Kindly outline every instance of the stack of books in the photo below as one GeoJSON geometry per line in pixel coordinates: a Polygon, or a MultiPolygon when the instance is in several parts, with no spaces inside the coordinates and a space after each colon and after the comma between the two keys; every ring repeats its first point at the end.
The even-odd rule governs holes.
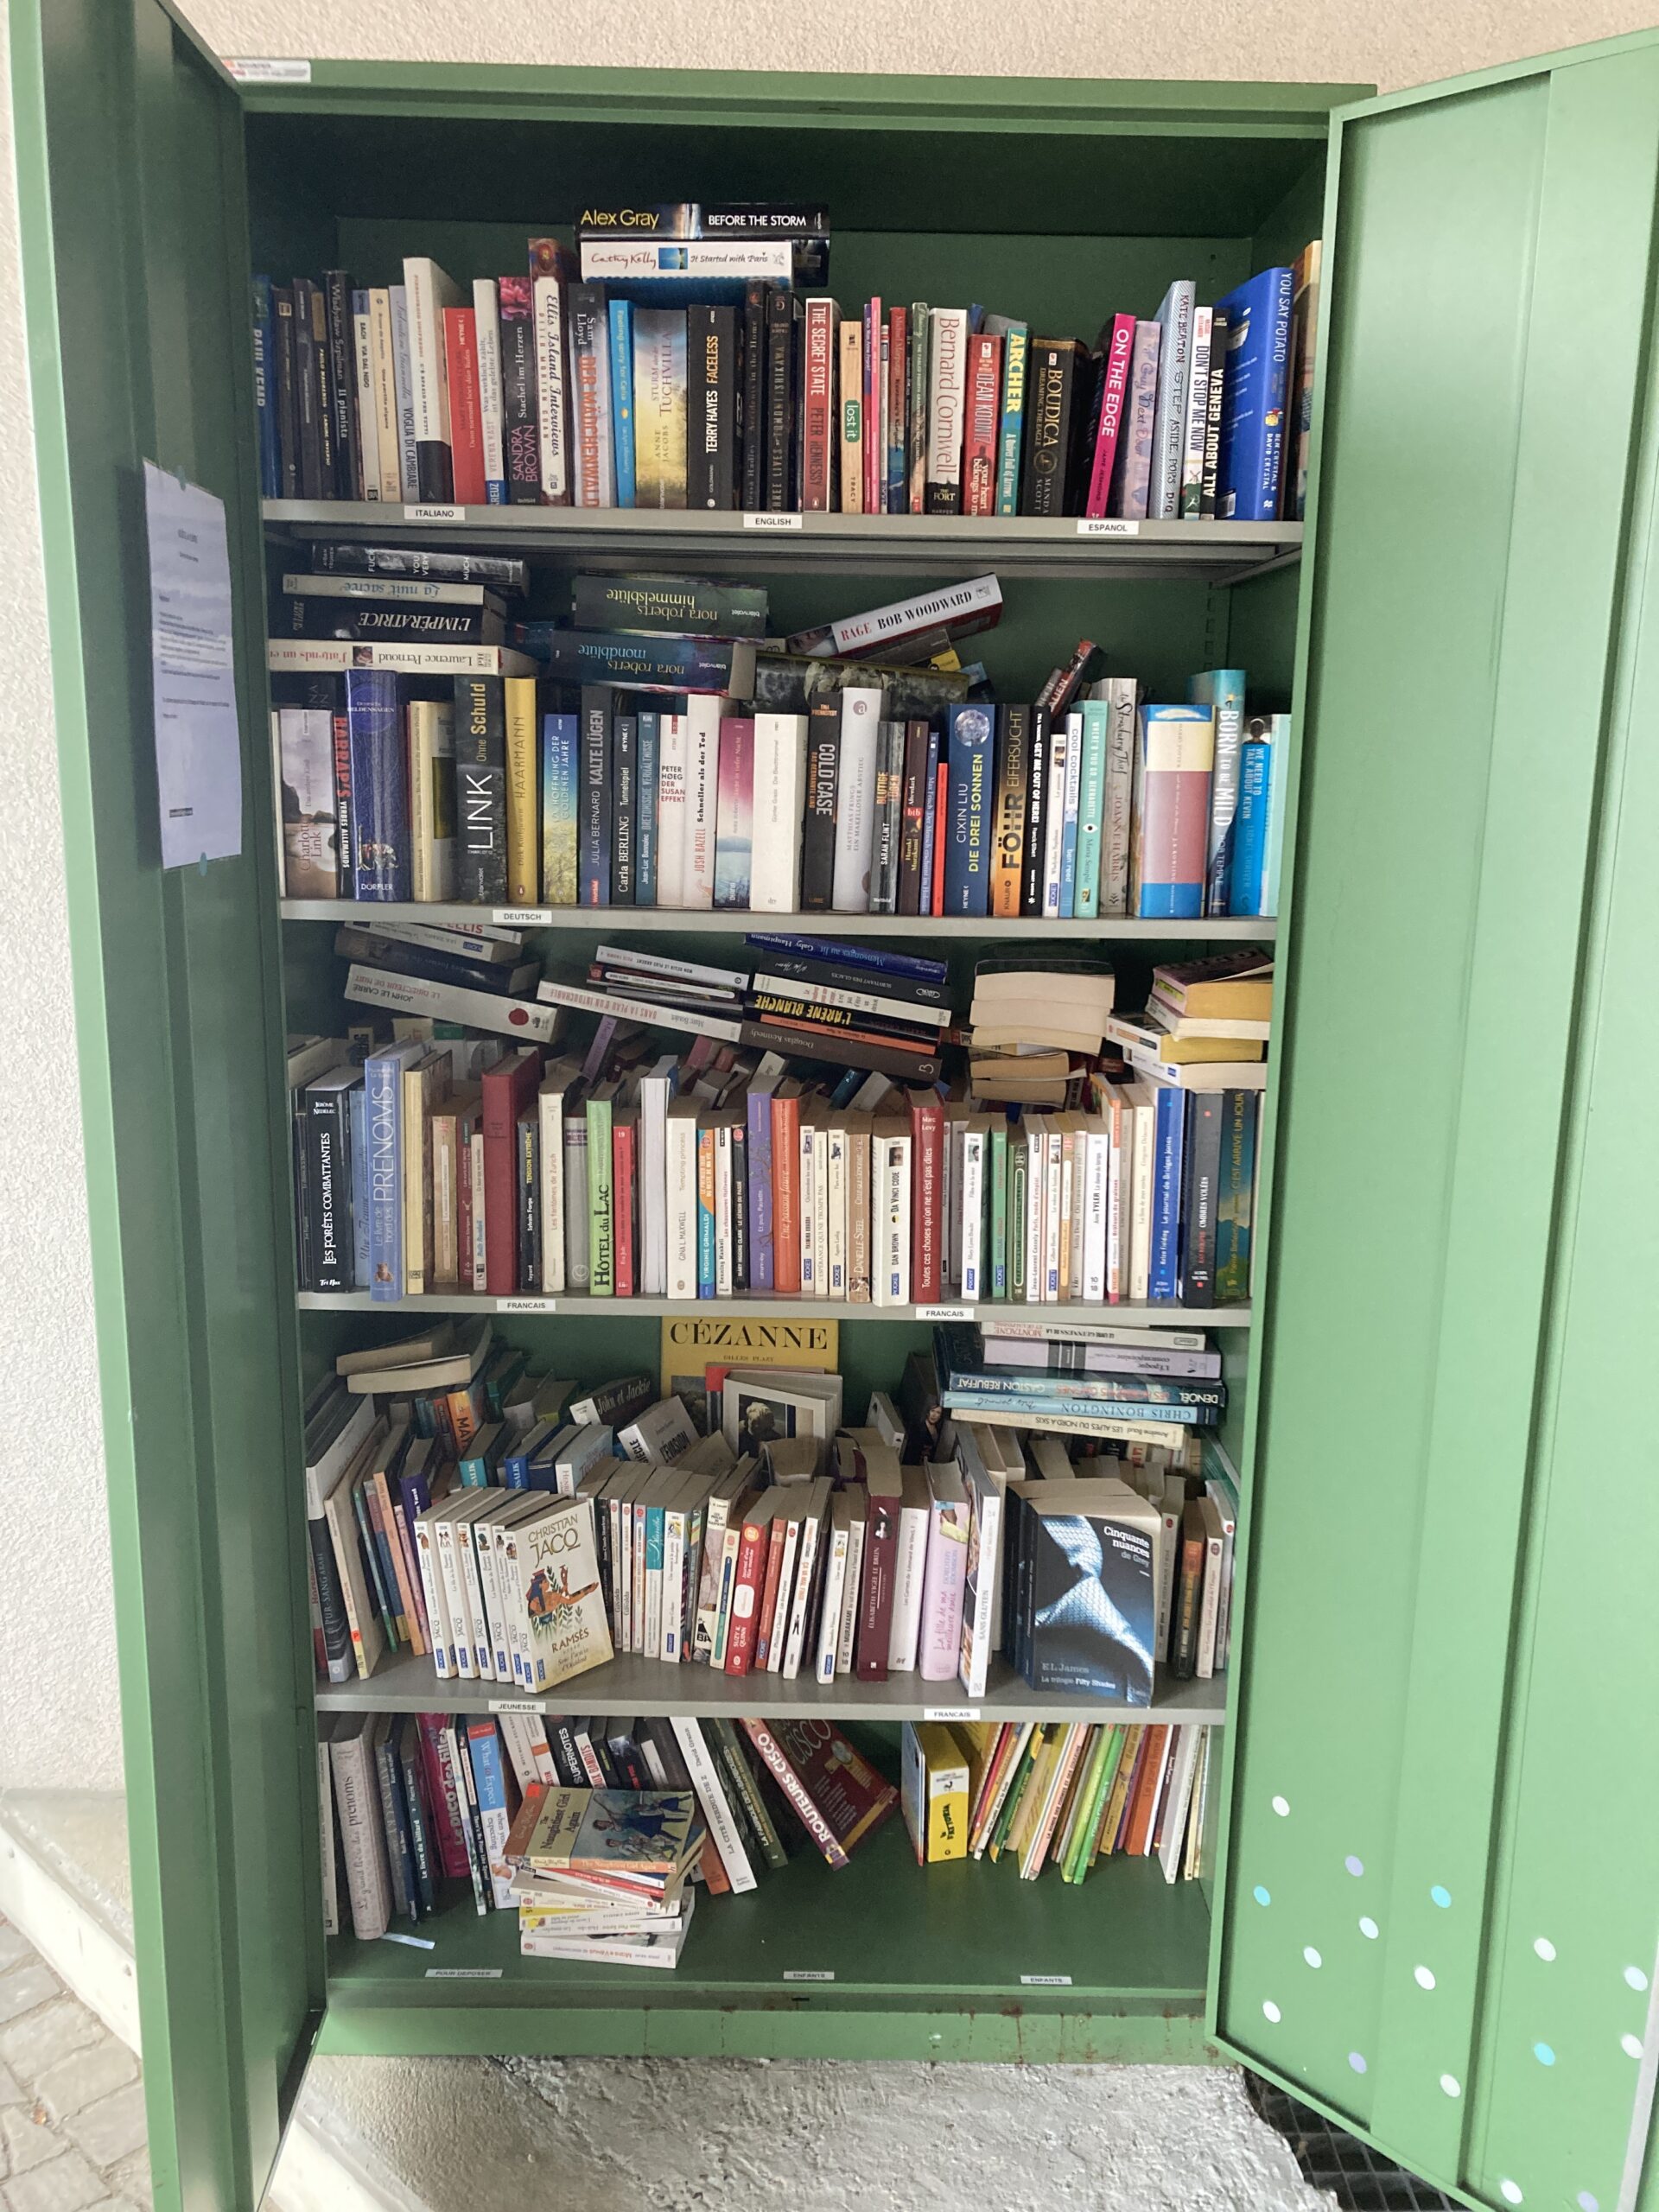
{"type": "Polygon", "coordinates": [[[512,1876],[507,1889],[518,1908],[523,1955],[671,1970],[678,1964],[696,1901],[690,1876],[701,1858],[707,1831],[690,1789],[645,1790],[557,1787],[537,1782],[528,1785],[502,1853],[512,1876]]]}
{"type": "Polygon", "coordinates": [[[360,288],[340,269],[284,285],[255,278],[254,343],[263,486],[268,498],[685,509],[1268,520],[1304,512],[1320,245],[1202,306],[1190,278],[1171,283],[1154,316],[1137,308],[1109,315],[1092,345],[980,308],[867,302],[848,312],[820,289],[829,280],[829,217],[823,208],[677,205],[583,215],[575,252],[549,238],[530,239],[525,274],[475,278],[467,291],[430,257],[406,258],[400,286],[360,288]]]}

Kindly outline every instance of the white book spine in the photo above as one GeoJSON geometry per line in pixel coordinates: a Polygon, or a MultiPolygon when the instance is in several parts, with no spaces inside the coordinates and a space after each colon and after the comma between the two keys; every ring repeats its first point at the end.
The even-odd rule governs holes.
{"type": "Polygon", "coordinates": [[[1131,1149],[1130,1300],[1145,1304],[1148,1294],[1152,1212],[1155,1144],[1155,1104],[1137,1099],[1134,1108],[1134,1132],[1131,1149]]]}
{"type": "Polygon", "coordinates": [[[774,975],[763,969],[754,974],[754,988],[806,1003],[835,1007],[858,1013],[890,1018],[943,1028],[950,1026],[950,1010],[908,1000],[884,998],[874,995],[774,975]]]}
{"type": "Polygon", "coordinates": [[[832,881],[832,907],[835,912],[861,913],[868,912],[875,818],[878,735],[883,694],[879,690],[855,686],[843,690],[840,752],[837,773],[836,830],[832,881]]]}
{"type": "Polygon", "coordinates": [[[395,357],[392,295],[389,288],[377,287],[369,292],[372,391],[378,499],[394,504],[403,499],[402,443],[395,357]]]}
{"type": "Polygon", "coordinates": [[[750,905],[753,911],[791,913],[798,911],[798,887],[804,799],[807,717],[801,715],[761,712],[754,716],[753,840],[750,905]]]}
{"type": "Polygon", "coordinates": [[[1081,1297],[1091,1305],[1104,1302],[1107,1294],[1108,1257],[1111,1232],[1109,1207],[1111,1180],[1109,1138],[1105,1131],[1090,1129],[1085,1140],[1086,1155],[1084,1185],[1084,1258],[1081,1297]]]}
{"type": "Polygon", "coordinates": [[[832,623],[828,643],[812,649],[822,657],[855,656],[862,652],[880,656],[880,648],[918,633],[954,622],[963,623],[1001,607],[1002,596],[997,576],[987,575],[832,623]]]}
{"type": "Polygon", "coordinates": [[[399,1014],[454,1020],[510,1036],[519,1043],[551,1043],[557,1033],[559,1016],[553,1006],[383,970],[355,963],[349,969],[343,996],[354,1002],[384,1007],[399,1014]]]}
{"type": "Polygon", "coordinates": [[[486,493],[492,505],[505,503],[506,485],[499,296],[495,280],[480,278],[473,283],[476,358],[479,380],[480,429],[486,493]]]}
{"type": "MultiPolygon", "coordinates": [[[[526,1594],[526,1577],[521,1570],[518,1529],[511,1527],[504,1531],[499,1568],[512,1659],[512,1679],[527,1691],[534,1688],[536,1669],[526,1594]]],[[[551,1763],[543,1738],[543,1754],[551,1763]]]]}
{"type": "Polygon", "coordinates": [[[632,1649],[645,1656],[655,1649],[654,1640],[648,1641],[653,1590],[658,1602],[658,1628],[660,1623],[660,1567],[653,1572],[648,1565],[646,1531],[646,1509],[636,1500],[626,1512],[631,1554],[630,1635],[632,1649]]]}
{"type": "Polygon", "coordinates": [[[856,1626],[860,1604],[867,1524],[862,1519],[855,1519],[849,1525],[840,1619],[837,1630],[835,1672],[839,1676],[852,1673],[856,1626]]]}
{"type": "Polygon", "coordinates": [[[1063,1174],[1063,1132],[1051,1128],[1046,1141],[1043,1230],[1043,1294],[1046,1302],[1057,1302],[1059,1297],[1061,1244],[1068,1231],[1064,1211],[1063,1174]]]}
{"type": "Polygon", "coordinates": [[[353,488],[353,495],[368,501],[379,501],[380,480],[374,377],[373,321],[367,292],[359,291],[353,295],[352,330],[359,446],[359,481],[353,488]]]}
{"type": "Polygon", "coordinates": [[[960,1293],[961,1244],[961,1219],[958,1197],[961,1166],[961,1123],[947,1116],[944,1126],[941,1152],[941,1292],[955,1295],[960,1293]]]}
{"type": "MultiPolygon", "coordinates": [[[[1046,825],[1043,887],[1043,913],[1046,919],[1059,918],[1065,807],[1063,803],[1050,805],[1046,825]]],[[[1062,727],[1051,730],[1046,790],[1052,795],[1063,795],[1068,781],[1071,748],[1068,728],[1062,727]]]]}
{"type": "Polygon", "coordinates": [[[1192,280],[1178,280],[1170,286],[1158,313],[1160,338],[1154,416],[1149,512],[1150,519],[1179,518],[1186,402],[1189,379],[1195,287],[1192,280]]]}
{"type": "Polygon", "coordinates": [[[1193,309],[1190,365],[1185,423],[1181,486],[1181,512],[1191,518],[1198,514],[1204,467],[1204,451],[1208,406],[1210,360],[1213,309],[1199,305],[1193,309]]]}
{"type": "Polygon", "coordinates": [[[1199,1632],[1195,1671],[1198,1679],[1211,1680],[1215,1673],[1217,1637],[1222,1583],[1224,1539],[1212,1535],[1206,1540],[1200,1606],[1199,1632]]]}
{"type": "Polygon", "coordinates": [[[416,415],[413,386],[412,352],[410,332],[407,284],[390,289],[394,393],[397,411],[399,490],[395,496],[410,504],[419,500],[419,482],[416,443],[416,415]]]}
{"type": "Polygon", "coordinates": [[[836,1649],[843,1603],[849,1545],[849,1530],[846,1526],[831,1528],[815,1657],[815,1677],[820,1683],[832,1683],[836,1672],[836,1649]]]}
{"type": "Polygon", "coordinates": [[[1120,1302],[1126,1294],[1132,1195],[1132,1173],[1134,1121],[1133,1109],[1119,1101],[1111,1111],[1107,1134],[1107,1190],[1105,1271],[1105,1297],[1112,1302],[1120,1302]]]}
{"type": "Polygon", "coordinates": [[[613,1615],[617,1650],[626,1655],[635,1649],[632,1635],[632,1597],[633,1519],[631,1503],[626,1500],[605,1500],[610,1513],[613,1551],[613,1615]]]}
{"type": "Polygon", "coordinates": [[[993,1649],[1000,1647],[1002,1586],[1001,1522],[1004,1510],[1001,1488],[994,1478],[969,1485],[976,1569],[972,1616],[964,1610],[963,1654],[959,1674],[965,1691],[971,1699],[982,1698],[988,1684],[989,1656],[993,1649]]]}
{"type": "Polygon", "coordinates": [[[454,1672],[449,1619],[441,1567],[437,1555],[436,1531],[428,1516],[416,1516],[411,1533],[429,1629],[435,1675],[440,1681],[452,1679],[454,1672]]]}
{"type": "Polygon", "coordinates": [[[465,1601],[456,1551],[454,1522],[448,1516],[435,1523],[438,1561],[442,1578],[444,1610],[450,1626],[452,1678],[468,1681],[477,1679],[473,1660],[469,1611],[465,1601]]]}
{"type": "Polygon", "coordinates": [[[1107,678],[1108,714],[1098,907],[1102,917],[1126,915],[1128,909],[1128,886],[1138,688],[1133,678],[1107,678]]]}
{"type": "Polygon", "coordinates": [[[1047,1184],[1046,1135],[1039,1130],[1033,1132],[1027,1144],[1027,1160],[1025,1255],[1026,1303],[1043,1302],[1045,1236],[1045,1217],[1047,1184]]]}
{"type": "Polygon", "coordinates": [[[827,1211],[825,1294],[831,1300],[844,1301],[848,1295],[849,1220],[848,1212],[848,1135],[843,1128],[831,1127],[827,1135],[826,1200],[827,1211]]]}
{"type": "Polygon", "coordinates": [[[983,1238],[985,1131],[968,1128],[963,1136],[963,1163],[961,1184],[961,1286],[963,1300],[971,1303],[982,1298],[982,1250],[983,1238]]]}
{"type": "Polygon", "coordinates": [[[816,1127],[812,1131],[813,1189],[812,1208],[814,1243],[817,1263],[815,1276],[819,1297],[830,1295],[829,1263],[830,1211],[829,1167],[829,1131],[823,1127],[816,1127]]]}
{"type": "Polygon", "coordinates": [[[543,1090],[538,1096],[538,1134],[540,1177],[542,1288],[543,1294],[555,1295],[565,1289],[565,1227],[563,1198],[564,1093],[543,1090]]]}
{"type": "Polygon", "coordinates": [[[450,442],[442,312],[444,306],[454,303],[454,287],[435,264],[426,257],[408,257],[403,264],[408,302],[411,385],[416,443],[450,442]]]}
{"type": "Polygon", "coordinates": [[[667,1272],[666,1185],[666,1122],[671,1078],[654,1072],[640,1083],[640,1160],[637,1200],[640,1232],[642,1295],[664,1296],[667,1272]]]}
{"type": "Polygon", "coordinates": [[[722,1122],[715,1130],[715,1294],[721,1298],[733,1295],[734,1278],[733,1240],[733,1173],[732,1126],[722,1122]]]}
{"type": "Polygon", "coordinates": [[[787,1520],[781,1558],[779,1586],[772,1619],[766,1625],[769,1630],[765,1671],[781,1675],[793,1598],[802,1523],[798,1517],[787,1520]]]}
{"type": "Polygon", "coordinates": [[[517,1555],[511,1544],[512,1528],[499,1522],[490,1525],[490,1544],[493,1584],[489,1599],[498,1681],[524,1685],[527,1682],[513,1624],[512,1572],[517,1555]]]}
{"type": "Polygon", "coordinates": [[[960,511],[968,319],[966,309],[934,308],[928,318],[930,364],[926,471],[929,512],[952,512],[960,511]]]}
{"type": "Polygon", "coordinates": [[[822,1529],[822,1517],[809,1517],[803,1522],[796,1573],[793,1600],[790,1611],[787,1637],[785,1643],[781,1674],[785,1679],[798,1680],[804,1651],[822,1529]]]}
{"type": "Polygon", "coordinates": [[[697,1296],[697,1132],[695,1120],[688,1116],[671,1116],[666,1123],[667,1268],[666,1294],[669,1298],[695,1300],[697,1296]]]}
{"type": "Polygon", "coordinates": [[[804,1123],[799,1129],[798,1141],[798,1169],[801,1296],[817,1298],[823,1294],[819,1278],[822,1257],[817,1238],[817,1157],[814,1128],[804,1123]]]}
{"type": "Polygon", "coordinates": [[[565,290],[558,276],[543,275],[533,279],[533,303],[542,496],[546,504],[565,505],[572,503],[570,415],[567,383],[568,364],[565,324],[565,290]]]}
{"type": "Polygon", "coordinates": [[[690,697],[684,719],[688,732],[682,868],[682,906],[695,912],[713,909],[720,748],[720,700],[708,694],[690,697]]]}
{"type": "Polygon", "coordinates": [[[685,906],[684,852],[687,773],[690,739],[686,716],[664,715],[660,721],[658,817],[658,905],[678,910],[685,906]]]}
{"type": "Polygon", "coordinates": [[[1084,1198],[1091,1130],[1086,1128],[1068,1134],[1064,1198],[1070,1248],[1065,1280],[1067,1296],[1075,1300],[1082,1296],[1086,1222],[1084,1198]]]}
{"type": "Polygon", "coordinates": [[[873,1185],[874,1243],[872,1304],[895,1306],[910,1302],[910,1222],[911,1139],[907,1136],[878,1137],[874,1147],[873,1185]]]}
{"type": "Polygon", "coordinates": [[[682,1633],[682,1593],[685,1561],[686,1515],[683,1508],[664,1511],[659,1630],[656,1653],[663,1661],[678,1663],[682,1633]]]}
{"type": "Polygon", "coordinates": [[[734,1894],[753,1891],[758,1884],[714,1762],[708,1750],[697,1720],[685,1716],[671,1716],[671,1722],[704,1819],[734,1894]]]}
{"type": "Polygon", "coordinates": [[[388,1929],[391,1915],[391,1885],[378,1786],[366,1732],[331,1742],[330,1750],[354,1935],[360,1941],[376,1941],[388,1929]]]}
{"type": "Polygon", "coordinates": [[[472,1636],[472,1656],[475,1675],[480,1681],[493,1681],[496,1678],[491,1626],[483,1585],[483,1546],[481,1541],[488,1532],[474,1527],[469,1521],[457,1524],[455,1548],[472,1636]]]}
{"type": "Polygon", "coordinates": [[[894,1591],[887,1659],[890,1672],[912,1672],[916,1669],[922,1621],[923,1595],[930,1513],[925,1506],[906,1506],[900,1507],[894,1576],[894,1591]]]}
{"type": "Polygon", "coordinates": [[[1075,912],[1075,861],[1081,810],[1084,743],[1084,719],[1080,712],[1069,713],[1065,725],[1066,752],[1064,804],[1062,813],[1062,881],[1059,887],[1061,912],[1069,918],[1075,912]],[[1068,842],[1074,856],[1073,881],[1069,892],[1064,882],[1064,852],[1068,842]]]}

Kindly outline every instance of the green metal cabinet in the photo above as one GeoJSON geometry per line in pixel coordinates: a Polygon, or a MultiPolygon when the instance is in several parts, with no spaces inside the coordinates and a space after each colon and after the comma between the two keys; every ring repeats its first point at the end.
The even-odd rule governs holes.
{"type": "MultiPolygon", "coordinates": [[[[16,0],[10,15],[25,284],[53,644],[152,2145],[157,2202],[189,2212],[242,2212],[259,2201],[319,2029],[335,2049],[664,2051],[828,2056],[1196,2056],[1209,2048],[1268,2072],[1465,2202],[1659,2208],[1653,2161],[1659,1807],[1648,1716],[1659,1702],[1653,1445],[1638,1416],[1656,1306],[1638,1147],[1652,1069],[1659,887],[1638,825],[1659,812],[1654,235],[1659,184],[1659,38],[1615,42],[1382,101],[1357,89],[315,65],[307,81],[238,86],[162,0],[16,0]],[[835,207],[839,289],[890,297],[996,289],[1071,328],[1083,301],[1151,304],[1178,265],[1202,293],[1320,233],[1326,244],[1316,463],[1300,563],[1058,539],[1011,548],[1005,664],[1021,680],[1059,636],[1102,635],[1156,681],[1229,656],[1294,706],[1300,735],[1255,1325],[1226,1332],[1246,1478],[1238,1661],[1230,1687],[1220,1868],[1212,1885],[1172,1890],[1116,1864],[1077,1891],[901,1884],[896,1858],[729,1904],[720,1973],[645,1991],[616,1974],[515,1975],[489,1929],[452,1931],[435,1982],[419,1955],[321,1937],[297,1407],[336,1323],[296,1319],[282,1059],[283,988],[301,1009],[327,996],[326,941],[279,918],[264,732],[261,531],[247,339],[251,268],[374,266],[415,247],[483,269],[514,260],[578,180],[654,197],[811,192],[835,207]],[[162,874],[149,731],[141,461],[180,470],[225,499],[238,586],[244,855],[202,870],[162,874]],[[835,1987],[784,1991],[782,1952],[814,1946],[848,1962],[835,1987]]],[[[906,554],[875,530],[751,555],[819,615],[867,599],[870,574],[995,566],[995,529],[906,554]]],[[[574,1359],[639,1322],[573,1321],[562,1345],[574,1359]]],[[[893,1343],[848,1321],[849,1363],[862,1374],[893,1343]]]]}

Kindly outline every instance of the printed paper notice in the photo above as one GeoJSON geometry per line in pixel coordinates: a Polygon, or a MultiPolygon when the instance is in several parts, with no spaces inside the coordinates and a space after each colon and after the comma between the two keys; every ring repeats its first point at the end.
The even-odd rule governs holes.
{"type": "Polygon", "coordinates": [[[242,809],[240,751],[233,664],[232,595],[225,509],[219,499],[145,462],[145,496],[150,580],[154,712],[162,864],[167,868],[234,856],[241,852],[242,809]]]}

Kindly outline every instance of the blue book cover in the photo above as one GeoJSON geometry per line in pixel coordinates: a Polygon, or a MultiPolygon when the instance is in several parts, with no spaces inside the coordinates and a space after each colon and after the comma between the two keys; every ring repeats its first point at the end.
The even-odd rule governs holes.
{"type": "Polygon", "coordinates": [[[988,707],[960,704],[949,709],[947,808],[944,849],[944,913],[984,916],[988,908],[988,830],[994,760],[994,715],[988,707]]]}
{"type": "Polygon", "coordinates": [[[845,966],[863,967],[890,975],[912,976],[920,981],[943,985],[948,979],[948,965],[944,962],[874,949],[861,942],[843,941],[792,933],[753,932],[746,934],[745,943],[760,950],[845,966]]]}
{"type": "Polygon", "coordinates": [[[1192,702],[1211,707],[1216,715],[1206,855],[1205,915],[1229,913],[1233,843],[1238,797],[1239,755],[1243,734],[1246,672],[1242,669],[1216,669],[1192,676],[1188,687],[1192,702]]]}
{"type": "Polygon", "coordinates": [[[517,1438],[512,1448],[503,1453],[499,1463],[502,1485],[505,1489],[523,1491],[530,1486],[528,1478],[531,1460],[540,1448],[550,1440],[553,1433],[552,1424],[543,1421],[517,1438]]]}
{"type": "Polygon", "coordinates": [[[588,684],[609,683],[630,690],[682,694],[689,691],[721,693],[747,697],[753,685],[753,641],[643,632],[582,631],[539,619],[518,622],[512,626],[512,644],[543,664],[545,671],[568,683],[588,684]]]}
{"type": "Polygon", "coordinates": [[[402,1169],[402,1077],[404,1067],[426,1052],[426,1042],[410,1039],[368,1056],[364,1063],[368,1120],[368,1191],[370,1228],[371,1299],[396,1303],[404,1293],[402,1169]]]}
{"type": "MultiPolygon", "coordinates": [[[[480,1814],[485,1819],[497,1813],[504,1824],[511,1819],[500,1742],[495,1720],[474,1719],[467,1724],[467,1745],[480,1814]]],[[[505,1910],[512,1902],[506,1892],[506,1880],[492,1870],[491,1878],[495,1904],[499,1910],[505,1910]]]]}
{"type": "Polygon", "coordinates": [[[353,1195],[353,1282],[356,1289],[369,1289],[372,1281],[372,1263],[370,1251],[370,1211],[366,1198],[369,1184],[369,1122],[365,1085],[359,1082],[348,1094],[351,1142],[351,1188],[353,1195]]]}
{"type": "Polygon", "coordinates": [[[579,903],[585,907],[610,905],[613,826],[611,692],[607,686],[591,686],[582,690],[580,740],[579,839],[579,903]]]}
{"type": "Polygon", "coordinates": [[[281,496],[281,458],[275,374],[275,334],[270,280],[265,276],[255,276],[252,281],[253,356],[262,497],[273,499],[281,496]]]}
{"type": "Polygon", "coordinates": [[[657,884],[658,848],[657,816],[660,768],[660,715],[657,709],[641,708],[638,716],[637,752],[637,802],[635,838],[635,904],[640,906],[656,906],[657,884]]]}
{"type": "Polygon", "coordinates": [[[410,822],[405,736],[398,677],[385,670],[351,669],[344,676],[352,796],[353,898],[359,901],[405,902],[410,899],[410,822]]]}
{"type": "Polygon", "coordinates": [[[774,1286],[774,1258],[772,1170],[772,1103],[773,1085],[751,1086],[746,1099],[749,1286],[754,1293],[771,1292],[774,1286]]]}
{"type": "Polygon", "coordinates": [[[1156,1085],[1148,1302],[1174,1303],[1179,1288],[1185,1092],[1175,1085],[1156,1085]]]}
{"type": "Polygon", "coordinates": [[[1216,513],[1218,518],[1260,521],[1277,518],[1281,455],[1285,435],[1293,281],[1291,269],[1278,266],[1262,271],[1215,303],[1230,318],[1217,461],[1216,513]]]}
{"type": "Polygon", "coordinates": [[[1228,912],[1234,916],[1248,917],[1262,915],[1268,819],[1274,761],[1266,718],[1252,718],[1240,755],[1238,804],[1235,821],[1228,912]]]}
{"type": "Polygon", "coordinates": [[[618,508],[632,508],[635,505],[635,471],[633,371],[633,307],[630,301],[613,298],[608,302],[611,369],[611,389],[615,467],[615,504],[618,508]]]}
{"type": "Polygon", "coordinates": [[[1074,915],[1080,918],[1096,918],[1099,912],[1099,878],[1104,807],[1107,744],[1109,709],[1105,700],[1087,700],[1081,706],[1083,729],[1075,865],[1074,915]]]}
{"type": "Polygon", "coordinates": [[[941,747],[941,734],[936,725],[930,725],[925,768],[924,773],[924,815],[922,832],[921,868],[918,894],[918,913],[922,916],[932,915],[932,896],[937,829],[938,766],[941,747]]]}
{"type": "Polygon", "coordinates": [[[577,859],[580,775],[579,717],[570,713],[549,713],[543,717],[542,769],[543,852],[543,900],[549,906],[574,906],[579,902],[577,859]]]}
{"type": "Polygon", "coordinates": [[[412,1715],[403,1715],[394,1723],[391,1733],[402,1785],[404,1812],[409,1823],[416,1878],[422,1911],[429,1914],[435,1910],[437,1891],[433,1859],[434,1841],[422,1808],[419,1739],[412,1715]]]}
{"type": "Polygon", "coordinates": [[[855,1067],[846,1071],[834,1087],[830,1096],[831,1108],[838,1109],[848,1106],[868,1077],[868,1071],[855,1067]]]}

